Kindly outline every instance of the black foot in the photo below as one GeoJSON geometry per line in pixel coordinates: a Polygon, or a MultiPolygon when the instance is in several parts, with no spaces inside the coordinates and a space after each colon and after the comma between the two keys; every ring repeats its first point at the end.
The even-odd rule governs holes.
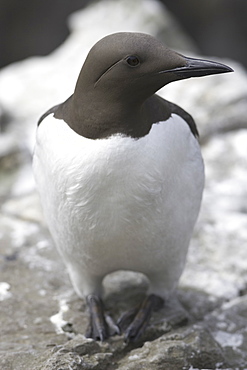
{"type": "Polygon", "coordinates": [[[89,325],[86,332],[86,337],[95,339],[93,340],[98,340],[103,341],[115,334],[119,334],[119,328],[115,325],[113,321],[110,317],[105,315],[104,310],[103,302],[98,296],[94,295],[87,296],[87,302],[89,309],[90,316],[90,320],[89,325]]]}
{"type": "Polygon", "coordinates": [[[162,307],[164,302],[162,298],[153,294],[146,297],[139,308],[132,309],[132,310],[122,316],[117,323],[120,330],[125,332],[125,342],[131,342],[137,341],[144,332],[150,320],[153,311],[155,311],[162,307]]]}

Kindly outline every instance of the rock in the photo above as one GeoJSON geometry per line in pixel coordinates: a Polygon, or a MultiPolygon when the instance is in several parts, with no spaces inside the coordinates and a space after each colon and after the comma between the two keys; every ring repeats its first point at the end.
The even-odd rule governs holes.
{"type": "Polygon", "coordinates": [[[29,157],[29,169],[30,167],[30,153],[28,156],[26,151],[19,145],[18,141],[15,137],[12,132],[7,133],[3,132],[0,136],[0,176],[1,180],[0,185],[0,197],[4,198],[8,196],[11,192],[11,186],[16,180],[18,176],[18,172],[23,172],[22,168],[23,164],[27,162],[27,157],[29,157]]]}
{"type": "MultiPolygon", "coordinates": [[[[12,217],[21,219],[26,221],[30,221],[32,223],[37,222],[41,224],[44,222],[43,217],[40,201],[37,192],[32,191],[17,196],[13,196],[10,198],[3,204],[2,209],[5,215],[12,217]]],[[[25,177],[25,179],[30,179],[30,177],[25,177]]]]}
{"type": "Polygon", "coordinates": [[[228,300],[234,298],[246,289],[246,269],[247,251],[245,247],[247,236],[247,219],[246,214],[247,204],[246,200],[247,166],[247,152],[246,147],[247,131],[239,131],[226,134],[222,137],[215,137],[202,149],[206,167],[206,186],[200,215],[190,249],[187,261],[187,268],[181,280],[181,285],[186,287],[187,283],[191,287],[202,290],[215,297],[223,297],[228,300]]]}
{"type": "MultiPolygon", "coordinates": [[[[243,67],[236,62],[231,60],[219,60],[218,61],[229,65],[234,69],[234,73],[223,74],[205,78],[180,81],[178,85],[174,84],[170,84],[161,90],[161,95],[169,100],[178,102],[183,108],[192,114],[198,125],[201,142],[204,143],[209,140],[212,136],[229,131],[236,130],[247,127],[245,118],[247,113],[246,103],[247,95],[247,74],[243,67]],[[183,94],[185,90],[187,93],[183,94]]],[[[201,56],[196,55],[196,57],[200,57],[204,59],[209,59],[218,60],[215,57],[201,56]]]]}
{"type": "MultiPolygon", "coordinates": [[[[0,346],[0,368],[4,370],[15,369],[53,370],[64,369],[191,369],[245,369],[247,361],[246,306],[247,281],[246,277],[247,207],[246,194],[247,172],[247,132],[238,128],[246,127],[246,114],[247,82],[246,71],[234,61],[225,61],[237,71],[232,74],[185,81],[167,86],[160,94],[181,105],[195,116],[202,136],[207,179],[202,208],[189,251],[186,268],[181,279],[178,291],[178,299],[174,297],[166,303],[165,307],[154,315],[144,337],[138,343],[125,345],[122,336],[115,336],[105,343],[97,343],[84,337],[88,318],[86,304],[75,295],[62,262],[55,249],[46,228],[31,173],[31,153],[34,140],[35,122],[46,109],[64,99],[71,93],[81,65],[90,47],[105,34],[121,30],[141,31],[157,35],[172,46],[186,49],[189,56],[195,49],[190,41],[179,29],[178,25],[156,1],[117,1],[109,0],[96,3],[70,17],[71,35],[63,45],[46,58],[34,58],[9,66],[0,72],[0,105],[8,116],[0,142],[0,249],[1,275],[0,288],[1,312],[0,319],[2,340],[0,346]],[[114,18],[104,17],[110,8],[114,18]]],[[[104,282],[106,289],[106,307],[115,321],[125,311],[140,301],[147,289],[147,280],[143,275],[120,271],[107,276],[104,282]]]]}
{"type": "Polygon", "coordinates": [[[224,357],[231,368],[236,368],[245,369],[247,362],[247,331],[246,327],[247,311],[247,297],[245,296],[236,298],[230,302],[225,303],[217,310],[205,317],[205,323],[208,327],[215,341],[221,346],[224,357]]]}
{"type": "Polygon", "coordinates": [[[226,364],[221,348],[206,329],[197,325],[195,325],[183,331],[178,330],[170,334],[164,335],[152,342],[147,342],[140,348],[133,350],[124,357],[120,362],[119,370],[124,370],[153,369],[160,370],[167,369],[171,370],[195,368],[206,369],[215,369],[215,364],[221,364],[219,368],[223,368],[226,364]]]}

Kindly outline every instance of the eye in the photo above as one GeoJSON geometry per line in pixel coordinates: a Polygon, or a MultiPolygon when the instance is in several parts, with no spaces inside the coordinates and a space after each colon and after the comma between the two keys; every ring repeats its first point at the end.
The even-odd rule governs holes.
{"type": "Polygon", "coordinates": [[[139,65],[140,63],[140,61],[138,57],[136,56],[128,56],[126,59],[127,62],[130,66],[135,67],[139,65]]]}

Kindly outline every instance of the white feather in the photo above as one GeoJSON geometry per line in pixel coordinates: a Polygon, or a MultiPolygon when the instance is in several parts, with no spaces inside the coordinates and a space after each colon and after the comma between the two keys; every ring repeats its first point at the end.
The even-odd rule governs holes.
{"type": "Polygon", "coordinates": [[[150,292],[158,294],[164,297],[175,288],[183,270],[189,242],[199,211],[204,183],[204,172],[200,149],[198,143],[181,117],[173,114],[169,120],[153,125],[149,134],[139,139],[116,135],[103,139],[94,140],[85,138],[75,133],[64,121],[55,119],[51,114],[42,122],[37,131],[37,141],[34,156],[33,168],[45,215],[49,228],[57,247],[67,266],[74,288],[80,297],[92,293],[101,294],[101,282],[105,275],[116,270],[125,269],[144,273],[150,279],[150,292]]]}

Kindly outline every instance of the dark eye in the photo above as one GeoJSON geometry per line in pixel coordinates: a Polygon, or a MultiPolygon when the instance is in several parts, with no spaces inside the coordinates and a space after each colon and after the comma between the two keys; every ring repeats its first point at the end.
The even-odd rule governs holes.
{"type": "Polygon", "coordinates": [[[128,56],[126,59],[127,63],[131,66],[134,67],[140,64],[140,61],[138,57],[136,56],[128,56]]]}

